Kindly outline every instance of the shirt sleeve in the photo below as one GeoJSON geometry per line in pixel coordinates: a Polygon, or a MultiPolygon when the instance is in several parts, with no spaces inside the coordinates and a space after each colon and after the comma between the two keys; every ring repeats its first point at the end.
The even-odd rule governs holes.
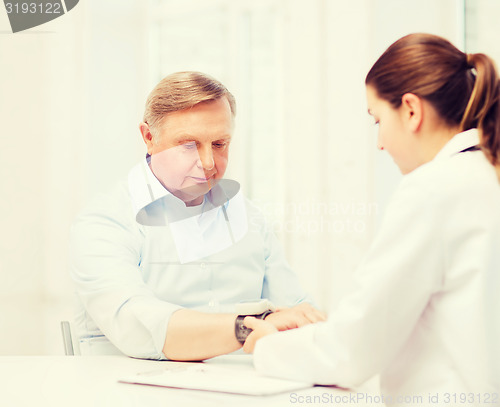
{"type": "Polygon", "coordinates": [[[347,387],[357,386],[382,370],[403,345],[425,308],[431,292],[438,287],[442,278],[443,261],[439,243],[441,231],[437,222],[439,214],[433,212],[433,197],[410,185],[402,184],[389,207],[377,238],[356,273],[358,290],[340,302],[339,308],[332,312],[327,322],[310,325],[300,329],[278,333],[261,339],[255,347],[254,362],[257,369],[270,375],[319,384],[334,384],[347,387]]]}
{"type": "Polygon", "coordinates": [[[169,318],[180,306],[159,300],[141,278],[140,270],[142,235],[139,229],[130,216],[118,216],[110,211],[90,211],[77,218],[71,230],[70,247],[71,274],[76,286],[76,291],[86,311],[102,332],[114,345],[124,353],[132,357],[152,359],[165,359],[163,348],[169,318]]]}
{"type": "Polygon", "coordinates": [[[298,277],[287,262],[283,247],[274,233],[266,222],[261,213],[263,225],[264,252],[265,262],[265,271],[262,294],[262,298],[267,298],[277,306],[293,306],[303,302],[307,302],[316,305],[311,297],[302,289],[298,277]]]}

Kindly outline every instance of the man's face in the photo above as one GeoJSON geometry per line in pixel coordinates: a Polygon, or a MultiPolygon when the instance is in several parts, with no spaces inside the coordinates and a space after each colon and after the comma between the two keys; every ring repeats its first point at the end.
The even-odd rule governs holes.
{"type": "Polygon", "coordinates": [[[145,124],[141,124],[141,131],[151,158],[151,168],[153,173],[167,190],[190,206],[202,204],[203,197],[223,176],[227,166],[229,145],[233,131],[233,119],[228,101],[225,96],[217,100],[199,103],[192,108],[170,113],[164,118],[157,141],[152,140],[150,136],[146,138],[144,128],[145,124]]]}

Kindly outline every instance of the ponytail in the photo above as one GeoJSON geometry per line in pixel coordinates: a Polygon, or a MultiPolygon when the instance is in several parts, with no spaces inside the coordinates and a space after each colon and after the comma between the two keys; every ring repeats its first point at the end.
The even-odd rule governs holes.
{"type": "Polygon", "coordinates": [[[481,135],[481,147],[488,159],[495,167],[500,180],[500,80],[493,61],[485,54],[465,54],[445,39],[434,35],[417,33],[403,37],[391,45],[378,59],[367,74],[365,84],[374,87],[379,97],[389,102],[393,108],[399,108],[404,93],[412,93],[430,102],[442,119],[451,126],[459,127],[463,131],[477,127],[481,135]]]}
{"type": "Polygon", "coordinates": [[[469,68],[475,71],[475,83],[460,125],[462,130],[467,130],[471,128],[479,128],[481,135],[481,144],[483,150],[492,164],[498,167],[500,164],[500,83],[498,74],[496,70],[494,62],[487,56],[481,53],[475,54],[466,54],[466,61],[469,68]]]}

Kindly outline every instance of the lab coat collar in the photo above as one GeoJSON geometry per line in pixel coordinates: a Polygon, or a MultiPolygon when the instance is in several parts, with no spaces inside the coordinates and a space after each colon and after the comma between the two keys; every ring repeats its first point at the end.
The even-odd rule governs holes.
{"type": "Polygon", "coordinates": [[[438,153],[433,160],[440,160],[444,158],[448,158],[466,149],[480,144],[479,134],[477,129],[471,129],[457,134],[448,141],[445,145],[438,153]]]}

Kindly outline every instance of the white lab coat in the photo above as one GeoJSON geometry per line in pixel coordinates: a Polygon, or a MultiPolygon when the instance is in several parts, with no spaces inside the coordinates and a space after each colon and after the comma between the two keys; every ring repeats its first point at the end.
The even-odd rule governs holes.
{"type": "Polygon", "coordinates": [[[381,392],[387,404],[433,404],[438,395],[440,405],[458,405],[461,401],[453,402],[453,393],[463,392],[476,394],[467,405],[482,404],[487,394],[499,390],[491,372],[495,370],[493,355],[498,356],[498,344],[491,340],[491,326],[500,326],[500,306],[499,295],[484,297],[485,289],[500,272],[500,187],[494,170],[481,151],[458,153],[479,143],[476,129],[455,135],[434,159],[405,176],[388,208],[379,234],[357,271],[358,290],[343,300],[338,308],[330,314],[328,321],[265,337],[257,343],[254,354],[254,364],[261,373],[320,384],[335,384],[347,387],[355,387],[376,374],[381,374],[381,392]],[[408,397],[419,395],[424,398],[409,402],[408,397]],[[429,395],[435,397],[429,403],[429,395]]]}

